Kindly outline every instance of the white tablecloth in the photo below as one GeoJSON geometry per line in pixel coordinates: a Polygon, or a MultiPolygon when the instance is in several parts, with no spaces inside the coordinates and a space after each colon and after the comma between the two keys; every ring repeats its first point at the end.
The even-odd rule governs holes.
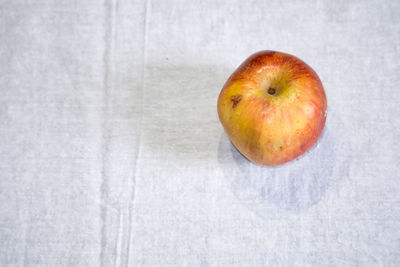
{"type": "Polygon", "coordinates": [[[398,266],[400,259],[400,105],[400,1],[394,1],[187,1],[69,0],[59,1],[2,0],[0,7],[0,266],[398,266]],[[264,49],[281,51],[296,55],[314,68],[324,84],[328,101],[328,118],[323,136],[312,150],[294,162],[274,168],[256,166],[243,158],[231,145],[218,120],[216,102],[222,85],[238,65],[252,53],[264,49]]]}

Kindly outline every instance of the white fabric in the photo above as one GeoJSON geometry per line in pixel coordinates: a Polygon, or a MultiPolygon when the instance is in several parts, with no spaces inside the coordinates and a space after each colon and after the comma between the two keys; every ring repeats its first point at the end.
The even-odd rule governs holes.
{"type": "Polygon", "coordinates": [[[2,0],[0,6],[0,266],[397,266],[400,259],[400,233],[399,114],[400,32],[399,1],[246,1],[114,0],[56,1],[2,0]],[[281,51],[296,55],[314,68],[324,84],[329,106],[326,128],[316,147],[296,161],[276,168],[259,167],[248,162],[233,148],[218,121],[216,103],[222,85],[238,65],[254,52],[265,49],[281,51]]]}

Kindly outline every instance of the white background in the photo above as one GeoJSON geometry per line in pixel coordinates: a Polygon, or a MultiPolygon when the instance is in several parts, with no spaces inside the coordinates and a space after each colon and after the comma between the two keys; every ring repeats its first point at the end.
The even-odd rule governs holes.
{"type": "Polygon", "coordinates": [[[400,1],[158,1],[96,0],[74,1],[1,1],[0,8],[0,266],[398,266],[400,259],[400,176],[399,170],[400,136],[400,28],[400,1]],[[328,118],[323,136],[312,150],[294,162],[275,168],[260,167],[248,162],[233,148],[218,121],[216,103],[222,85],[238,65],[254,52],[265,49],[281,51],[296,55],[314,68],[324,84],[328,101],[328,118]]]}

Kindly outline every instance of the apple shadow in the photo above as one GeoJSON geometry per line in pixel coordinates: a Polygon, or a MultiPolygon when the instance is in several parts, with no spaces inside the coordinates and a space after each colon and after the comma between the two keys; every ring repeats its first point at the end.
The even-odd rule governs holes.
{"type": "Polygon", "coordinates": [[[219,122],[217,112],[217,99],[221,89],[227,78],[233,70],[210,65],[204,66],[147,66],[145,77],[145,88],[143,100],[143,119],[141,125],[142,156],[151,164],[166,164],[168,168],[175,167],[181,169],[192,164],[205,164],[216,157],[220,134],[223,130],[219,122]]]}
{"type": "Polygon", "coordinates": [[[157,179],[161,186],[168,181],[168,177],[176,173],[175,180],[183,181],[178,183],[176,188],[171,188],[171,193],[182,192],[187,176],[181,174],[186,171],[192,175],[192,179],[203,179],[201,166],[208,166],[215,161],[236,197],[245,205],[263,215],[271,208],[294,213],[306,210],[323,199],[331,185],[346,176],[350,162],[348,155],[350,147],[340,116],[329,110],[325,129],[316,144],[307,152],[295,160],[277,167],[267,167],[254,164],[241,155],[231,143],[222,128],[217,115],[216,107],[218,95],[226,79],[232,71],[218,66],[180,66],[160,67],[154,66],[146,68],[144,100],[144,115],[141,128],[142,134],[142,164],[154,167],[145,171],[143,175],[150,177],[157,169],[170,171],[158,171],[163,177],[157,179]],[[193,174],[192,168],[198,168],[197,175],[193,174]]]}
{"type": "MultiPolygon", "coordinates": [[[[333,180],[337,177],[343,177],[344,173],[348,168],[348,161],[346,156],[338,161],[336,151],[346,140],[342,138],[334,138],[334,131],[327,125],[316,144],[307,152],[298,158],[281,166],[271,167],[263,166],[252,163],[241,154],[232,144],[225,133],[221,134],[218,155],[219,163],[225,178],[230,183],[232,191],[242,204],[254,210],[261,215],[271,212],[270,208],[277,208],[283,211],[293,213],[297,213],[306,210],[323,199],[333,180]]],[[[341,153],[341,157],[347,153],[341,153]]]]}

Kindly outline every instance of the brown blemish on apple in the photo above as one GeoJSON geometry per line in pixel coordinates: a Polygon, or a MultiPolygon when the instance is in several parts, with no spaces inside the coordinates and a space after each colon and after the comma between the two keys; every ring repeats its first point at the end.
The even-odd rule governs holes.
{"type": "Polygon", "coordinates": [[[236,108],[236,107],[241,100],[242,99],[242,95],[235,95],[231,97],[232,107],[233,109],[236,108]]]}

